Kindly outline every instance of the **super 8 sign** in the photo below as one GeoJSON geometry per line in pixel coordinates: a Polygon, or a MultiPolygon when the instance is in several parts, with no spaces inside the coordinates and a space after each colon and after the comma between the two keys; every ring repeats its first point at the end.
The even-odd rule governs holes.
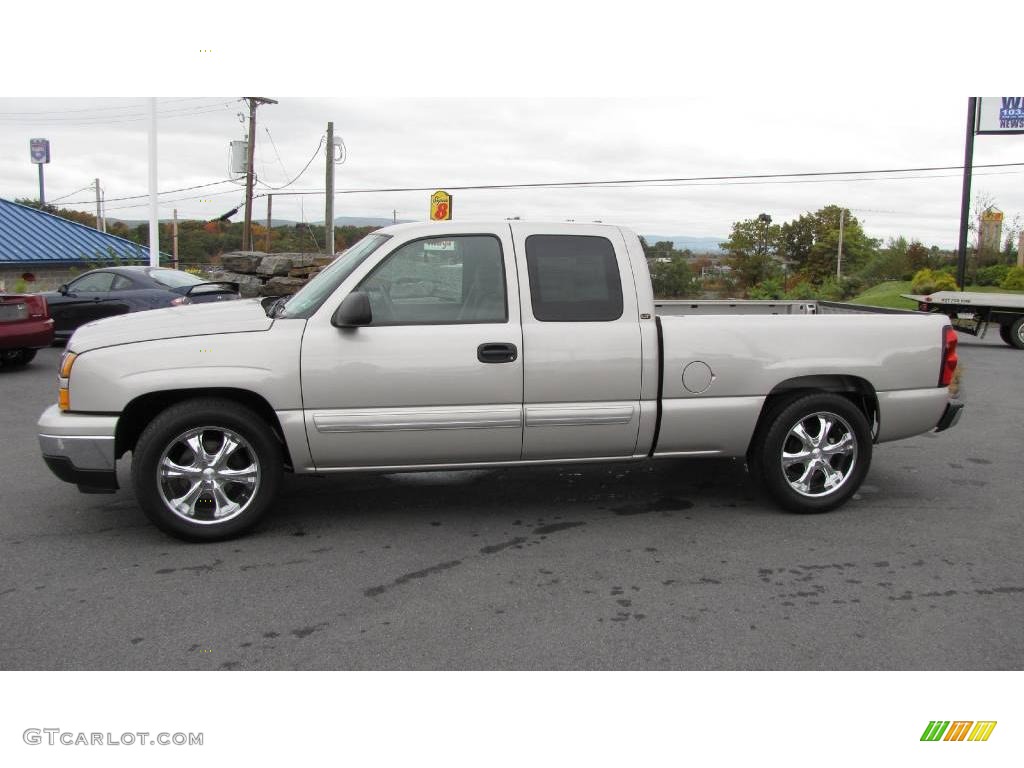
{"type": "Polygon", "coordinates": [[[452,216],[452,197],[449,193],[442,191],[437,191],[430,197],[430,220],[440,221],[445,220],[451,220],[452,216]]]}

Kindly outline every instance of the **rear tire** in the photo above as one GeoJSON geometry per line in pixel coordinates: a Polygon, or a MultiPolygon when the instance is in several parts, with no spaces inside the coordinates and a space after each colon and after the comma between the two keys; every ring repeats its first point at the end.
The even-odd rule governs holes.
{"type": "Polygon", "coordinates": [[[6,350],[0,353],[0,365],[7,367],[19,367],[24,366],[31,362],[36,356],[37,350],[33,349],[17,349],[15,350],[6,350]]]}
{"type": "Polygon", "coordinates": [[[1012,323],[1009,323],[1000,325],[1000,335],[1003,341],[1014,348],[1024,350],[1024,315],[1012,323]]]}
{"type": "Polygon", "coordinates": [[[178,538],[194,541],[213,541],[231,538],[251,529],[270,508],[276,495],[283,470],[283,452],[278,438],[262,418],[250,409],[229,400],[204,398],[181,402],[160,413],[143,431],[134,449],[131,471],[136,496],[146,516],[160,529],[178,538]]]}
{"type": "Polygon", "coordinates": [[[832,510],[846,502],[858,489],[869,469],[872,453],[872,439],[869,425],[862,411],[844,396],[828,393],[812,393],[782,402],[767,414],[763,430],[759,430],[760,445],[754,447],[754,471],[775,501],[789,511],[800,513],[818,513],[832,510]]]}

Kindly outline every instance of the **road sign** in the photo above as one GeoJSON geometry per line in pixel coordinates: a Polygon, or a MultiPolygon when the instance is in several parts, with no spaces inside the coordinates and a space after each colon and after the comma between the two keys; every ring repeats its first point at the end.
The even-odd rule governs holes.
{"type": "Polygon", "coordinates": [[[430,199],[430,219],[435,221],[452,220],[452,197],[449,193],[439,190],[434,193],[430,199]]]}
{"type": "Polygon", "coordinates": [[[35,164],[46,164],[50,162],[50,148],[48,139],[38,138],[34,138],[30,140],[30,148],[31,162],[35,164]]]}
{"type": "Polygon", "coordinates": [[[1024,96],[1015,97],[979,97],[980,102],[976,120],[976,133],[981,134],[1019,134],[1024,133],[1024,96]]]}

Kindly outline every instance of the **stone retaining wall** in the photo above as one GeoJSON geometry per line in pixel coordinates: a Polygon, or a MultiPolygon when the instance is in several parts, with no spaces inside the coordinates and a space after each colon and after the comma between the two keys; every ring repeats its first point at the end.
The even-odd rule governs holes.
{"type": "Polygon", "coordinates": [[[333,261],[332,257],[316,254],[297,253],[269,254],[251,251],[247,252],[238,251],[221,255],[219,268],[215,267],[209,273],[209,280],[225,280],[239,283],[242,297],[290,295],[298,291],[314,275],[333,261]]]}

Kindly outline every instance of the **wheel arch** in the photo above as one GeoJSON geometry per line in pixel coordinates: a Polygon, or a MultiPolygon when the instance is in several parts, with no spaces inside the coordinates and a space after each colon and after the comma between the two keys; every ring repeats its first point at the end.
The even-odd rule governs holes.
{"type": "Polygon", "coordinates": [[[147,393],[136,397],[125,406],[118,419],[115,432],[115,457],[120,458],[127,452],[133,450],[142,432],[156,414],[178,403],[195,398],[222,398],[248,407],[263,419],[281,443],[286,463],[289,468],[293,466],[288,444],[280,420],[268,401],[260,395],[248,390],[224,387],[226,388],[173,389],[147,393]]]}
{"type": "Polygon", "coordinates": [[[770,391],[763,404],[747,450],[747,460],[751,460],[754,448],[764,436],[764,432],[771,420],[771,416],[790,402],[808,394],[827,393],[838,394],[850,400],[864,415],[870,427],[873,440],[877,440],[879,405],[876,391],[869,381],[859,376],[840,374],[822,374],[796,377],[782,381],[770,391]]]}

